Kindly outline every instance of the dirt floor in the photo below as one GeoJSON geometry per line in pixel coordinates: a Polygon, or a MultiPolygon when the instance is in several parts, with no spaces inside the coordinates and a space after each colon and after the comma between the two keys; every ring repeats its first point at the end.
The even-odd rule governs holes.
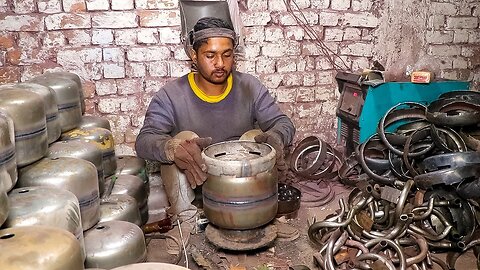
{"type": "MultiPolygon", "coordinates": [[[[319,251],[317,247],[312,246],[307,234],[309,220],[315,217],[317,221],[322,220],[328,215],[339,209],[338,199],[347,197],[351,191],[342,185],[334,185],[332,190],[335,194],[330,202],[320,207],[309,207],[302,206],[297,213],[289,218],[282,217],[275,219],[274,223],[290,232],[290,238],[278,237],[272,244],[267,247],[248,252],[228,251],[215,246],[205,236],[204,226],[197,224],[196,220],[201,212],[193,212],[192,217],[181,223],[182,236],[177,226],[167,234],[177,239],[182,239],[187,243],[186,247],[188,259],[188,267],[185,258],[185,253],[177,247],[180,245],[171,239],[153,239],[147,236],[148,248],[148,261],[174,263],[192,269],[218,269],[241,270],[294,269],[321,269],[314,265],[313,254],[319,251]],[[298,231],[298,235],[294,235],[293,231],[298,231]],[[302,265],[309,268],[301,268],[302,265]]],[[[464,270],[476,269],[476,261],[472,251],[464,253],[457,261],[455,269],[464,270]]],[[[445,258],[445,254],[440,254],[439,257],[445,258]]]]}

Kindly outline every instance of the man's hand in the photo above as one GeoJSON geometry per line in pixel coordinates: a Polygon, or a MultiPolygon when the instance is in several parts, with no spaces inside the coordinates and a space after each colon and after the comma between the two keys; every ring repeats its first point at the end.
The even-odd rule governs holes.
{"type": "Polygon", "coordinates": [[[271,131],[267,131],[256,136],[255,136],[254,140],[259,143],[266,143],[270,145],[275,149],[276,153],[276,166],[278,173],[278,181],[283,183],[286,179],[286,175],[288,170],[288,168],[284,158],[284,146],[283,141],[281,137],[277,132],[271,131]]]}
{"type": "Polygon", "coordinates": [[[206,138],[196,138],[188,140],[176,139],[170,139],[165,145],[165,150],[167,158],[175,163],[179,169],[183,170],[191,187],[194,188],[204,183],[207,178],[207,167],[201,156],[202,149],[209,145],[212,140],[211,136],[206,138]]]}

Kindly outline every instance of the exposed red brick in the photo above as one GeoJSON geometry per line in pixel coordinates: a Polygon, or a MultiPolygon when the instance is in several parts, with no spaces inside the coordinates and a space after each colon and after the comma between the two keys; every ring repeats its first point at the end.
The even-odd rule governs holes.
{"type": "Polygon", "coordinates": [[[18,65],[20,63],[21,51],[19,48],[15,48],[7,51],[6,60],[10,63],[14,65],[18,65]]]}
{"type": "Polygon", "coordinates": [[[0,49],[8,49],[14,46],[15,42],[13,36],[11,35],[8,35],[4,36],[0,36],[0,49]]]}
{"type": "Polygon", "coordinates": [[[3,67],[5,68],[0,68],[0,83],[12,83],[19,82],[20,80],[21,75],[21,71],[20,67],[3,67]]]}
{"type": "Polygon", "coordinates": [[[86,98],[93,98],[95,93],[95,83],[91,81],[84,81],[82,84],[83,91],[86,98]]]}
{"type": "Polygon", "coordinates": [[[76,3],[71,6],[70,9],[71,12],[77,12],[86,11],[86,6],[85,2],[79,2],[81,3],[76,3]]]}

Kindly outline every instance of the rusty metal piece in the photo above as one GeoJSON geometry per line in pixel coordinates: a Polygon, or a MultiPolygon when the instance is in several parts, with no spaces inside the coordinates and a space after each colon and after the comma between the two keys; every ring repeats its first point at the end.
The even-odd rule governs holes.
{"type": "Polygon", "coordinates": [[[244,251],[249,250],[253,250],[270,245],[277,237],[277,229],[275,225],[271,224],[258,228],[247,230],[229,230],[221,229],[209,224],[205,230],[205,234],[208,240],[217,247],[229,250],[244,251]]]}
{"type": "Polygon", "coordinates": [[[442,150],[448,152],[454,152],[456,151],[460,152],[464,152],[468,150],[466,144],[460,135],[454,130],[448,127],[438,127],[432,124],[431,127],[431,136],[435,144],[442,150]],[[448,137],[442,138],[441,133],[448,137]],[[451,149],[453,145],[454,149],[451,149]]]}
{"type": "MultiPolygon", "coordinates": [[[[292,153],[290,163],[290,167],[294,173],[304,177],[308,177],[313,174],[320,168],[324,161],[327,155],[327,150],[326,143],[319,138],[315,136],[309,136],[300,141],[299,143],[292,153]],[[306,168],[299,168],[300,158],[305,158],[308,154],[313,152],[317,152],[316,156],[312,163],[306,168]]],[[[305,162],[302,163],[305,164],[305,162]]]]}
{"type": "Polygon", "coordinates": [[[154,222],[143,225],[141,228],[144,234],[157,233],[155,232],[165,233],[173,229],[173,225],[171,220],[169,216],[167,218],[154,222]]]}
{"type": "Polygon", "coordinates": [[[372,218],[367,213],[367,212],[362,210],[357,214],[356,214],[355,218],[356,222],[360,227],[366,231],[370,232],[372,228],[374,222],[372,218]]]}

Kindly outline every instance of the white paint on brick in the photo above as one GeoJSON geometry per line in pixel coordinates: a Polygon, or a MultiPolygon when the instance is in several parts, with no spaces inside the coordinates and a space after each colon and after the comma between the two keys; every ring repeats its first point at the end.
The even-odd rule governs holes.
{"type": "Polygon", "coordinates": [[[97,28],[130,28],[138,26],[137,19],[137,15],[133,12],[126,11],[122,12],[118,11],[107,12],[99,13],[92,17],[92,27],[97,28]]]}
{"type": "Polygon", "coordinates": [[[190,64],[184,61],[179,61],[181,62],[176,61],[172,61],[168,63],[169,73],[170,76],[174,78],[177,78],[182,76],[190,72],[191,71],[190,64]]]}
{"type": "Polygon", "coordinates": [[[124,78],[125,76],[125,71],[124,64],[122,63],[103,63],[103,74],[104,78],[124,78]]]}
{"type": "Polygon", "coordinates": [[[310,71],[315,69],[315,67],[314,56],[306,56],[302,57],[298,57],[295,62],[297,71],[310,71]]]}
{"type": "Polygon", "coordinates": [[[120,29],[118,30],[114,30],[114,34],[115,44],[120,45],[135,45],[137,41],[137,33],[136,35],[137,30],[135,29],[120,29]]]}
{"type": "Polygon", "coordinates": [[[311,87],[299,87],[297,90],[296,102],[311,102],[315,101],[315,88],[311,87]]]}
{"type": "MultiPolygon", "coordinates": [[[[249,44],[245,49],[245,58],[248,59],[253,59],[260,55],[261,48],[260,45],[253,44],[249,44]]],[[[254,62],[253,63],[254,65],[254,62]]]]}
{"type": "Polygon", "coordinates": [[[303,73],[299,72],[293,72],[291,73],[283,74],[283,85],[286,86],[301,86],[303,83],[303,73]]]}
{"type": "Polygon", "coordinates": [[[329,85],[318,85],[315,90],[315,100],[318,101],[326,101],[332,99],[332,97],[335,97],[336,89],[336,88],[329,85]]]}
{"type": "Polygon", "coordinates": [[[344,20],[343,24],[346,25],[357,27],[376,28],[379,24],[379,20],[374,14],[370,13],[359,13],[361,14],[353,13],[345,13],[343,18],[344,20]]]}
{"type": "Polygon", "coordinates": [[[115,146],[115,154],[118,155],[136,155],[133,147],[128,145],[122,144],[118,144],[118,141],[115,146]]]}
{"type": "Polygon", "coordinates": [[[0,67],[5,65],[5,59],[6,51],[0,51],[0,67]]]}
{"type": "Polygon", "coordinates": [[[146,61],[165,60],[169,58],[170,56],[170,50],[168,47],[162,46],[150,46],[146,47],[132,47],[127,50],[127,59],[131,61],[136,61],[141,62],[146,61]]]}
{"type": "Polygon", "coordinates": [[[140,79],[117,79],[116,82],[119,96],[120,95],[125,95],[134,94],[142,91],[143,85],[142,80],[140,79]]]}
{"type": "MultiPolygon", "coordinates": [[[[268,10],[272,12],[276,12],[281,11],[279,12],[287,11],[287,8],[285,4],[284,0],[268,0],[268,10]]],[[[257,0],[251,0],[250,1],[254,2],[257,0]]]]}
{"type": "Polygon", "coordinates": [[[115,80],[103,80],[95,83],[95,87],[96,89],[95,91],[97,95],[101,96],[112,95],[117,93],[118,89],[115,80]]]}
{"type": "Polygon", "coordinates": [[[289,26],[285,27],[285,38],[298,41],[303,40],[303,39],[305,35],[304,30],[302,27],[298,26],[289,26]]]}
{"type": "Polygon", "coordinates": [[[429,11],[433,14],[447,15],[451,16],[456,14],[457,10],[455,3],[449,3],[433,2],[434,1],[430,2],[430,7],[429,11]]]}
{"type": "Polygon", "coordinates": [[[433,15],[428,17],[428,27],[431,28],[436,29],[436,30],[444,28],[445,24],[446,16],[442,15],[433,15]]]}
{"type": "Polygon", "coordinates": [[[352,60],[352,71],[360,73],[365,69],[370,68],[370,63],[368,59],[364,57],[357,57],[352,60]]]}
{"type": "Polygon", "coordinates": [[[265,39],[265,27],[263,26],[254,26],[250,27],[246,27],[244,31],[245,37],[245,41],[247,44],[250,43],[256,43],[263,42],[265,39]]]}
{"type": "Polygon", "coordinates": [[[311,6],[312,8],[321,9],[325,9],[329,8],[330,4],[330,0],[311,0],[311,6]]]}
{"type": "Polygon", "coordinates": [[[458,80],[458,75],[457,70],[442,70],[441,73],[441,78],[445,79],[454,80],[458,80]]]}
{"type": "Polygon", "coordinates": [[[164,0],[160,1],[156,0],[135,0],[135,2],[137,9],[170,9],[177,8],[178,6],[178,1],[174,0],[164,0]]]}
{"type": "Polygon", "coordinates": [[[38,10],[41,13],[50,13],[48,14],[54,13],[58,13],[62,12],[61,0],[38,0],[37,4],[38,10]]]}
{"type": "Polygon", "coordinates": [[[271,16],[269,12],[250,12],[248,13],[244,13],[241,18],[242,22],[245,27],[252,26],[264,26],[268,24],[271,20],[271,16]]]}
{"type": "Polygon", "coordinates": [[[296,64],[295,60],[287,58],[288,59],[280,59],[276,61],[276,68],[277,72],[281,73],[286,72],[293,72],[297,71],[296,64]]]}
{"type": "Polygon", "coordinates": [[[67,66],[71,64],[78,63],[87,63],[102,62],[102,48],[85,48],[83,49],[64,49],[59,51],[57,55],[57,61],[60,65],[67,66]]]}
{"type": "Polygon", "coordinates": [[[426,36],[426,41],[427,43],[438,44],[450,43],[453,42],[454,38],[454,32],[452,31],[427,31],[426,36]]]}
{"type": "Polygon", "coordinates": [[[327,12],[323,11],[319,13],[319,24],[323,26],[337,26],[338,24],[339,19],[343,16],[342,15],[341,13],[333,12],[327,12]]]}
{"type": "Polygon", "coordinates": [[[134,9],[134,1],[132,0],[111,0],[111,6],[112,10],[129,10],[134,9]]]}
{"type": "Polygon", "coordinates": [[[144,115],[138,115],[136,114],[131,116],[131,122],[133,127],[139,127],[143,126],[144,121],[145,117],[144,115]]]}
{"type": "Polygon", "coordinates": [[[178,45],[173,48],[173,58],[176,60],[189,61],[191,60],[187,54],[186,55],[185,49],[183,45],[178,45]]]}
{"type": "Polygon", "coordinates": [[[126,99],[122,100],[120,104],[120,111],[125,112],[134,111],[138,110],[138,105],[136,104],[140,103],[136,100],[135,96],[131,96],[126,99]]]}
{"type": "Polygon", "coordinates": [[[444,57],[436,56],[436,59],[438,59],[438,61],[436,61],[436,65],[438,66],[438,69],[452,69],[453,67],[453,60],[454,58],[452,56],[448,57],[444,57]]]}
{"type": "Polygon", "coordinates": [[[278,15],[278,20],[280,25],[289,26],[294,25],[298,25],[297,21],[298,20],[303,23],[309,25],[316,25],[319,21],[319,19],[318,12],[314,11],[305,10],[301,12],[304,14],[300,14],[297,10],[293,14],[285,12],[278,15]],[[296,21],[295,16],[297,19],[296,21]]]}
{"type": "Polygon", "coordinates": [[[373,1],[371,0],[352,0],[352,10],[355,11],[370,11],[372,7],[373,3],[373,1]]]}
{"type": "Polygon", "coordinates": [[[43,40],[43,45],[47,47],[57,47],[66,45],[67,41],[63,33],[58,31],[49,31],[48,33],[47,31],[43,40]]]}
{"type": "MultiPolygon", "coordinates": [[[[101,113],[115,113],[119,110],[120,106],[120,103],[118,98],[103,98],[98,101],[98,111],[101,113]]],[[[112,123],[112,121],[109,122],[112,123]]]]}
{"type": "Polygon", "coordinates": [[[85,0],[63,0],[63,8],[65,12],[74,12],[79,10],[84,10],[86,9],[85,0]]]}
{"type": "MultiPolygon", "coordinates": [[[[311,55],[315,56],[319,55],[323,55],[321,48],[318,44],[311,42],[303,42],[302,45],[302,55],[311,55]]],[[[338,51],[338,43],[336,42],[324,42],[325,49],[326,48],[327,48],[331,51],[337,53],[338,51]]]]}
{"type": "Polygon", "coordinates": [[[255,62],[253,61],[243,61],[240,60],[236,61],[236,70],[240,71],[241,72],[254,74],[255,72],[255,62]]]}
{"type": "MultiPolygon", "coordinates": [[[[160,88],[164,86],[166,82],[166,79],[157,79],[149,78],[145,80],[145,92],[148,93],[155,93],[160,90],[160,88]]],[[[149,100],[152,98],[148,98],[149,100]]]]}
{"type": "Polygon", "coordinates": [[[85,29],[91,27],[90,14],[68,13],[61,13],[49,15],[45,17],[45,25],[48,30],[71,29],[85,29]]]}
{"type": "Polygon", "coordinates": [[[125,55],[123,50],[124,49],[116,47],[118,48],[103,48],[103,61],[114,62],[124,62],[125,60],[125,55]]]}
{"type": "Polygon", "coordinates": [[[461,46],[455,45],[430,45],[428,48],[428,54],[431,55],[450,56],[459,55],[461,52],[461,46]]]}
{"type": "Polygon", "coordinates": [[[148,69],[149,75],[156,77],[167,77],[168,75],[168,67],[167,62],[163,61],[155,61],[157,62],[152,62],[148,63],[148,69]]]}
{"type": "Polygon", "coordinates": [[[145,27],[160,27],[173,26],[177,26],[181,25],[180,18],[180,14],[178,10],[151,10],[146,11],[139,11],[140,21],[140,26],[145,27]]]}
{"type": "Polygon", "coordinates": [[[266,11],[268,7],[268,1],[266,0],[248,0],[247,3],[247,9],[250,11],[266,11]]]}
{"type": "Polygon", "coordinates": [[[72,45],[90,45],[91,43],[91,37],[87,30],[69,30],[64,32],[66,32],[66,34],[68,43],[72,45]]]}
{"type": "Polygon", "coordinates": [[[342,29],[334,28],[325,28],[324,33],[324,40],[327,41],[342,41],[344,33],[342,29]]]}
{"type": "Polygon", "coordinates": [[[295,102],[296,94],[297,96],[296,89],[294,88],[280,87],[275,91],[276,95],[276,99],[279,103],[288,102],[295,102]]]}
{"type": "Polygon", "coordinates": [[[275,71],[275,60],[271,58],[261,57],[256,61],[256,73],[259,74],[274,73],[275,71]]]}
{"type": "Polygon", "coordinates": [[[180,43],[180,40],[181,30],[177,28],[167,27],[162,27],[158,29],[160,42],[162,43],[169,44],[176,44],[180,43]]]}
{"type": "Polygon", "coordinates": [[[372,56],[373,46],[373,44],[369,43],[355,43],[347,45],[347,46],[340,49],[340,53],[343,55],[363,56],[372,56]]]}
{"type": "Polygon", "coordinates": [[[142,77],[146,76],[146,68],[144,63],[130,62],[126,64],[126,73],[127,77],[142,77]]]}
{"type": "Polygon", "coordinates": [[[317,71],[316,74],[316,78],[317,84],[321,85],[322,84],[331,84],[335,82],[335,76],[336,72],[334,71],[317,71]]]}
{"type": "Polygon", "coordinates": [[[473,43],[480,43],[480,29],[476,29],[478,30],[474,30],[469,33],[469,37],[468,42],[472,44],[473,43]]]}
{"type": "Polygon", "coordinates": [[[479,24],[479,18],[475,17],[466,16],[464,17],[447,17],[447,29],[462,29],[466,28],[467,29],[471,29],[478,28],[479,24]]]}
{"type": "Polygon", "coordinates": [[[112,30],[108,29],[95,29],[93,30],[92,31],[92,44],[104,45],[111,44],[112,44],[114,39],[112,30]]]}
{"type": "Polygon", "coordinates": [[[268,88],[271,89],[275,89],[279,87],[282,81],[283,77],[283,75],[276,73],[278,74],[265,74],[260,76],[260,79],[263,84],[268,88]]]}
{"type": "Polygon", "coordinates": [[[34,13],[36,11],[35,6],[36,8],[35,1],[33,0],[13,0],[13,9],[15,13],[20,14],[34,13]]]}
{"type": "Polygon", "coordinates": [[[261,53],[263,56],[272,57],[281,57],[287,55],[288,51],[287,53],[288,48],[285,43],[266,43],[268,44],[264,44],[261,49],[261,53]]]}
{"type": "Polygon", "coordinates": [[[325,56],[320,56],[315,59],[315,65],[317,69],[322,70],[328,70],[333,68],[332,64],[331,64],[325,56]]]}
{"type": "Polygon", "coordinates": [[[275,27],[265,27],[265,41],[274,41],[281,40],[284,38],[283,33],[283,28],[281,27],[277,27],[273,26],[275,27]]]}
{"type": "Polygon", "coordinates": [[[109,9],[110,8],[109,1],[110,0],[86,0],[86,6],[88,11],[105,11],[109,9]]]}
{"type": "Polygon", "coordinates": [[[344,31],[343,40],[355,40],[353,41],[361,40],[361,30],[357,28],[346,28],[344,31]]]}
{"type": "Polygon", "coordinates": [[[42,31],[44,28],[44,23],[42,17],[38,16],[24,15],[7,15],[0,20],[0,31],[42,31]]]}
{"type": "Polygon", "coordinates": [[[305,72],[303,78],[303,85],[306,86],[314,86],[316,83],[316,78],[315,73],[311,72],[305,72]]]}
{"type": "MultiPolygon", "coordinates": [[[[111,125],[112,129],[112,133],[114,137],[114,140],[115,144],[123,143],[124,141],[124,135],[131,122],[130,119],[129,115],[119,114],[118,111],[111,115],[106,115],[106,117],[109,121],[111,125]]],[[[116,100],[111,102],[117,102],[120,106],[120,104],[128,99],[124,98],[116,98],[116,100]]]]}
{"type": "Polygon", "coordinates": [[[346,10],[350,8],[350,0],[334,0],[331,2],[331,6],[330,8],[334,10],[346,10]]]}
{"type": "Polygon", "coordinates": [[[456,69],[467,69],[469,67],[468,62],[468,60],[462,57],[458,57],[453,60],[453,68],[456,69]]]}
{"type": "Polygon", "coordinates": [[[158,33],[156,29],[148,28],[143,28],[138,30],[137,31],[137,40],[139,44],[154,44],[158,43],[158,33]]]}

